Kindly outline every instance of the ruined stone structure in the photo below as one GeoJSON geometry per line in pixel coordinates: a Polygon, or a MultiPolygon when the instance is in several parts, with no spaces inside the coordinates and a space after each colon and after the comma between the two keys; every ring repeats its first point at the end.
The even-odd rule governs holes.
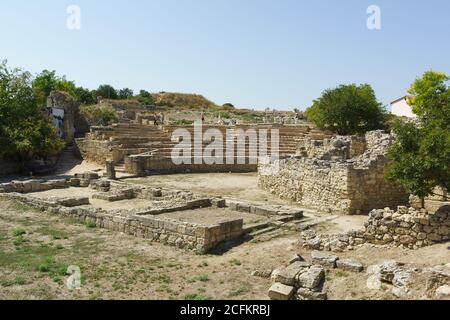
{"type": "Polygon", "coordinates": [[[69,144],[73,143],[75,137],[76,131],[76,122],[79,117],[79,105],[71,96],[66,93],[59,91],[52,91],[47,99],[47,107],[52,117],[53,123],[55,127],[60,138],[64,139],[69,144]]]}
{"type": "Polygon", "coordinates": [[[169,190],[132,184],[119,183],[113,180],[101,179],[97,173],[86,172],[67,179],[47,180],[18,180],[0,184],[0,197],[16,200],[41,210],[74,218],[89,225],[121,232],[176,247],[195,251],[199,253],[206,253],[222,243],[236,239],[244,235],[269,229],[294,227],[293,222],[303,218],[303,212],[291,207],[276,205],[254,204],[228,199],[199,197],[189,191],[169,190]],[[70,189],[47,196],[48,192],[55,189],[70,189]],[[244,224],[244,219],[247,215],[248,222],[258,217],[258,221],[244,224]],[[220,216],[210,218],[206,217],[220,211],[220,216]],[[75,193],[82,191],[80,196],[71,196],[72,189],[75,193]],[[116,209],[109,207],[114,203],[118,203],[116,209]],[[196,210],[208,210],[198,212],[196,217],[196,210]],[[141,205],[135,206],[137,200],[141,205]],[[198,218],[204,214],[207,216],[198,218]]]}
{"type": "MultiPolygon", "coordinates": [[[[433,192],[433,194],[425,198],[423,205],[426,210],[435,212],[439,209],[444,206],[450,206],[450,196],[447,190],[439,187],[436,187],[433,192]]],[[[410,199],[410,203],[412,207],[418,210],[422,209],[422,201],[419,197],[411,196],[410,199]]]]}
{"type": "MultiPolygon", "coordinates": [[[[208,164],[204,161],[196,164],[193,157],[199,154],[194,148],[194,126],[155,126],[148,124],[122,123],[106,127],[93,127],[84,139],[77,139],[77,146],[84,159],[104,165],[106,160],[113,160],[118,169],[140,176],[150,173],[219,172],[257,172],[257,165],[249,160],[251,154],[254,150],[254,146],[249,143],[248,139],[241,145],[236,142],[234,148],[234,163],[227,163],[226,152],[224,148],[222,163],[208,164]],[[172,152],[178,141],[172,141],[172,134],[179,129],[186,130],[192,137],[191,164],[175,164],[172,160],[172,152]],[[238,163],[238,156],[243,152],[245,163],[238,163]]],[[[296,154],[297,143],[309,133],[310,129],[304,126],[295,126],[291,127],[266,125],[267,126],[238,126],[234,127],[222,126],[203,126],[203,132],[209,129],[214,129],[226,136],[227,130],[231,130],[231,134],[252,129],[259,133],[263,130],[267,130],[268,145],[267,152],[270,156],[272,150],[271,129],[278,129],[280,138],[278,148],[281,156],[296,154]]],[[[203,141],[200,152],[202,155],[210,143],[203,141]]]]}
{"type": "Polygon", "coordinates": [[[386,150],[391,143],[392,137],[380,131],[368,132],[364,137],[344,137],[340,136],[318,140],[308,136],[300,143],[296,156],[283,159],[273,164],[260,163],[259,168],[259,186],[283,198],[292,200],[303,206],[323,212],[351,214],[367,213],[372,209],[404,205],[408,203],[409,196],[400,186],[385,179],[385,167],[388,162],[385,156],[386,150]]]}
{"type": "Polygon", "coordinates": [[[442,206],[436,211],[429,212],[425,209],[418,210],[401,206],[395,211],[388,208],[374,210],[370,213],[368,221],[365,224],[365,228],[360,230],[353,230],[342,234],[320,235],[311,230],[304,231],[301,235],[300,244],[305,247],[316,250],[325,250],[337,252],[355,248],[366,243],[382,245],[402,246],[411,249],[415,249],[450,240],[450,206],[442,206]]]}

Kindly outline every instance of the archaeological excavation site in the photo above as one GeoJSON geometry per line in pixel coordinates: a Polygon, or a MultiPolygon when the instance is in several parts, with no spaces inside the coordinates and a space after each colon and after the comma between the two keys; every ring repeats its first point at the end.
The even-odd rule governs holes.
{"type": "Polygon", "coordinates": [[[151,299],[340,300],[344,299],[411,300],[444,300],[450,298],[450,202],[446,189],[436,187],[431,195],[422,198],[412,195],[399,183],[387,177],[386,171],[391,161],[388,153],[397,138],[387,130],[370,130],[362,134],[342,135],[320,128],[305,120],[263,112],[259,121],[219,123],[215,117],[186,125],[174,120],[156,121],[155,114],[138,108],[116,107],[118,117],[112,124],[88,125],[82,119],[79,105],[70,95],[54,90],[46,101],[50,114],[64,115],[54,121],[66,144],[58,157],[28,168],[29,174],[4,176],[0,185],[1,252],[0,256],[1,282],[0,299],[151,299]],[[82,275],[77,289],[67,289],[68,282],[74,274],[70,268],[82,275]]]}

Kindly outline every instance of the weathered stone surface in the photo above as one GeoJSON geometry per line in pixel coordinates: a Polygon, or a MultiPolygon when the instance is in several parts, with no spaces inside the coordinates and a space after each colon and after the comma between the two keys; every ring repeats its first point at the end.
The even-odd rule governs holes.
{"type": "Polygon", "coordinates": [[[407,298],[410,292],[410,290],[406,287],[395,287],[395,285],[392,289],[392,294],[398,298],[403,299],[407,298]]]}
{"type": "Polygon", "coordinates": [[[296,277],[307,268],[309,267],[309,264],[305,262],[300,261],[296,261],[280,271],[277,276],[275,280],[277,282],[287,285],[293,286],[295,285],[296,277]]]}
{"type": "Polygon", "coordinates": [[[334,268],[336,267],[336,262],[339,258],[337,256],[318,251],[314,251],[311,253],[312,261],[315,265],[316,264],[322,265],[327,267],[334,268]]]}
{"type": "Polygon", "coordinates": [[[392,283],[393,280],[395,276],[395,274],[401,270],[400,268],[402,265],[395,261],[386,261],[379,265],[378,274],[377,272],[378,279],[385,282],[392,283]]]}
{"type": "Polygon", "coordinates": [[[325,278],[325,273],[324,269],[320,266],[312,266],[306,271],[302,273],[298,276],[297,282],[299,287],[307,288],[310,289],[314,289],[322,285],[323,282],[325,278]]]}
{"type": "Polygon", "coordinates": [[[266,278],[270,278],[272,274],[273,270],[269,269],[264,269],[266,270],[255,270],[250,274],[255,277],[266,278]]]}
{"type": "Polygon", "coordinates": [[[364,269],[363,265],[359,262],[354,260],[346,259],[338,259],[336,263],[337,268],[339,268],[345,270],[356,272],[362,272],[364,269]]]}
{"type": "Polygon", "coordinates": [[[72,187],[79,187],[80,185],[80,179],[78,178],[71,178],[69,181],[69,185],[72,187]]]}
{"type": "Polygon", "coordinates": [[[448,285],[444,285],[439,287],[436,289],[436,295],[439,299],[440,298],[450,299],[450,286],[448,285]]]}
{"type": "Polygon", "coordinates": [[[88,197],[74,197],[72,198],[65,198],[53,199],[60,205],[66,207],[73,207],[85,205],[89,205],[90,204],[89,199],[88,197]]]}
{"type": "Polygon", "coordinates": [[[288,286],[281,283],[276,283],[272,285],[272,286],[269,290],[268,295],[271,300],[289,300],[293,297],[295,290],[293,286],[288,286]]]}
{"type": "Polygon", "coordinates": [[[303,257],[301,255],[297,254],[296,254],[289,260],[289,264],[293,264],[295,262],[300,262],[305,261],[303,257]]]}
{"type": "MultiPolygon", "coordinates": [[[[324,212],[350,214],[360,213],[370,208],[381,208],[385,206],[394,206],[407,204],[410,196],[400,186],[385,179],[384,172],[387,163],[386,152],[393,138],[390,134],[380,131],[368,132],[364,137],[339,136],[328,139],[318,140],[314,137],[307,137],[299,143],[297,157],[282,159],[274,164],[269,162],[259,164],[259,185],[263,188],[282,197],[296,202],[303,206],[312,208],[324,212]],[[275,172],[275,174],[266,174],[270,172],[275,172]]],[[[341,243],[337,242],[329,245],[336,245],[340,247],[341,243]]]]}
{"type": "Polygon", "coordinates": [[[299,288],[297,292],[296,296],[298,300],[327,300],[327,293],[325,292],[316,292],[306,288],[299,288]]]}
{"type": "Polygon", "coordinates": [[[211,198],[211,203],[213,207],[221,208],[225,208],[226,206],[226,200],[224,199],[217,198],[213,198],[212,200],[211,198]]]}
{"type": "Polygon", "coordinates": [[[115,180],[116,179],[116,175],[115,164],[113,160],[107,160],[106,163],[106,177],[109,179],[115,180]]]}
{"type": "Polygon", "coordinates": [[[412,270],[398,270],[400,271],[395,272],[392,282],[393,285],[397,287],[406,287],[410,285],[413,281],[413,276],[412,278],[413,272],[412,270]]]}
{"type": "Polygon", "coordinates": [[[367,280],[366,285],[368,289],[373,290],[380,290],[382,286],[382,282],[379,279],[377,275],[370,275],[367,280]]]}

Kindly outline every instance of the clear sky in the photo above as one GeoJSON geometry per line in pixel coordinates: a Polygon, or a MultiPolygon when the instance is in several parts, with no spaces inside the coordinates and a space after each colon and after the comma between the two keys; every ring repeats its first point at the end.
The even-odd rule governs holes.
{"type": "Polygon", "coordinates": [[[152,92],[165,91],[200,93],[219,104],[230,102],[239,107],[262,109],[268,107],[288,110],[296,107],[305,108],[327,88],[344,83],[368,83],[372,85],[380,101],[386,104],[404,94],[412,81],[430,68],[450,73],[450,0],[413,1],[409,0],[309,0],[127,0],[0,0],[0,59],[9,59],[9,66],[19,66],[34,73],[47,69],[54,70],[80,85],[93,89],[104,82],[119,88],[145,89],[152,92]],[[67,7],[73,3],[81,8],[81,30],[70,30],[66,27],[67,7]],[[366,23],[368,6],[374,4],[381,8],[381,30],[368,30],[366,23]]]}

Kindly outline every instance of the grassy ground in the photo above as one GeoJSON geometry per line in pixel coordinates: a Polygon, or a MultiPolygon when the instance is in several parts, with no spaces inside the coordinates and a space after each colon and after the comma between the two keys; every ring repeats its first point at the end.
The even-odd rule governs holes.
{"type": "MultiPolygon", "coordinates": [[[[270,286],[270,280],[250,276],[252,271],[278,268],[287,262],[295,252],[309,260],[310,251],[298,247],[296,233],[288,233],[273,239],[264,240],[263,236],[241,244],[222,254],[200,256],[193,253],[115,232],[101,229],[49,214],[35,211],[14,202],[0,199],[0,299],[171,299],[184,300],[227,299],[267,299],[267,291],[270,286]],[[69,266],[77,266],[81,271],[81,289],[71,291],[67,285],[68,276],[67,271],[69,266]]],[[[448,264],[450,246],[445,243],[417,250],[365,246],[354,251],[338,254],[342,258],[356,259],[367,266],[392,259],[406,263],[412,263],[420,268],[448,264]]],[[[378,291],[368,290],[366,286],[367,275],[334,269],[327,271],[325,288],[330,299],[395,299],[388,289],[378,291]]],[[[334,232],[335,226],[330,224],[330,232],[334,232]]],[[[412,299],[423,298],[415,294],[412,299]]],[[[425,283],[418,283],[423,288],[425,283]]]]}
{"type": "Polygon", "coordinates": [[[264,298],[268,285],[268,281],[251,278],[252,266],[243,262],[239,252],[230,252],[221,256],[202,256],[122,234],[85,225],[66,219],[35,211],[13,202],[0,200],[0,299],[219,299],[264,298]],[[81,282],[82,286],[80,290],[68,290],[66,283],[68,277],[67,270],[69,266],[78,266],[81,270],[81,282]]]}

